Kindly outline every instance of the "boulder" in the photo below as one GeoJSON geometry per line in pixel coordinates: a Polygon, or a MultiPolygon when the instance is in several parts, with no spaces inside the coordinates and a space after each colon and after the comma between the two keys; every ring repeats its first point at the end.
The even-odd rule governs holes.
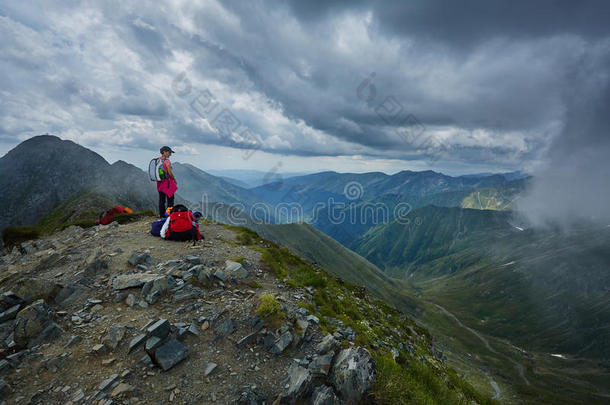
{"type": "Polygon", "coordinates": [[[17,315],[15,323],[14,340],[17,347],[21,348],[41,342],[59,336],[63,331],[51,318],[52,314],[52,310],[42,299],[33,303],[20,311],[17,315]]]}
{"type": "Polygon", "coordinates": [[[375,361],[367,350],[362,347],[352,347],[341,351],[336,355],[335,362],[329,380],[342,400],[348,404],[356,404],[360,402],[365,392],[373,386],[373,382],[376,375],[376,365],[375,361]]]}
{"type": "Polygon", "coordinates": [[[128,258],[128,263],[132,266],[136,266],[140,264],[146,264],[152,262],[153,260],[149,253],[141,253],[133,252],[129,259],[128,258]]]}
{"type": "Polygon", "coordinates": [[[288,372],[289,377],[288,378],[287,388],[281,395],[281,403],[301,403],[303,398],[307,397],[310,393],[313,387],[312,380],[312,375],[309,370],[300,366],[292,365],[288,372]]]}
{"type": "Polygon", "coordinates": [[[237,327],[235,321],[231,318],[227,318],[227,319],[218,325],[215,329],[216,332],[221,335],[228,335],[232,333],[236,330],[237,327]]]}
{"type": "Polygon", "coordinates": [[[120,324],[114,324],[109,327],[106,335],[103,339],[102,342],[108,349],[113,350],[115,349],[123,338],[125,334],[125,326],[120,324]]]}
{"type": "Polygon", "coordinates": [[[292,334],[288,331],[286,331],[275,341],[273,345],[270,349],[270,353],[276,354],[280,354],[281,353],[292,343],[293,339],[293,338],[292,334]]]}
{"type": "Polygon", "coordinates": [[[249,275],[248,271],[239,263],[231,260],[225,261],[225,266],[224,273],[230,277],[235,279],[240,280],[248,277],[249,275]]]}
{"type": "Polygon", "coordinates": [[[62,287],[58,284],[51,281],[39,278],[29,278],[22,278],[18,280],[13,288],[13,293],[19,297],[27,304],[33,303],[35,301],[41,299],[48,301],[54,299],[62,287]]]}
{"type": "Polygon", "coordinates": [[[169,370],[171,368],[186,358],[188,350],[188,348],[177,340],[176,339],[172,339],[166,343],[158,348],[154,353],[154,359],[155,363],[165,371],[169,370]]]}
{"type": "Polygon", "coordinates": [[[342,403],[335,393],[331,387],[324,385],[315,388],[311,398],[311,405],[341,405],[342,403]]]}
{"type": "Polygon", "coordinates": [[[335,354],[331,352],[324,355],[316,356],[311,362],[308,366],[308,368],[314,376],[327,376],[330,370],[334,355],[335,354]]]}
{"type": "Polygon", "coordinates": [[[158,339],[163,339],[169,335],[171,327],[170,322],[166,319],[160,319],[147,328],[147,337],[152,337],[154,336],[160,338],[158,339]]]}
{"type": "Polygon", "coordinates": [[[328,334],[323,339],[316,347],[316,352],[319,354],[325,354],[331,352],[334,354],[339,350],[340,344],[332,335],[328,334]]]}

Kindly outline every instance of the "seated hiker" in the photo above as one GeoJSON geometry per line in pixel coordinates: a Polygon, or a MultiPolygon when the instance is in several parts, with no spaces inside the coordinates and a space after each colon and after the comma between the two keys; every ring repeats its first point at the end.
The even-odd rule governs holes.
{"type": "Polygon", "coordinates": [[[202,239],[197,222],[192,212],[187,209],[184,205],[176,205],[173,208],[168,218],[164,223],[159,235],[164,239],[181,241],[194,240],[198,240],[202,239]]]}
{"type": "Polygon", "coordinates": [[[159,216],[163,217],[167,207],[170,207],[174,205],[174,195],[177,189],[177,181],[173,173],[169,158],[174,151],[168,146],[163,146],[160,150],[161,156],[160,158],[162,166],[160,168],[163,175],[159,177],[160,181],[157,181],[157,188],[159,196],[159,216]]]}

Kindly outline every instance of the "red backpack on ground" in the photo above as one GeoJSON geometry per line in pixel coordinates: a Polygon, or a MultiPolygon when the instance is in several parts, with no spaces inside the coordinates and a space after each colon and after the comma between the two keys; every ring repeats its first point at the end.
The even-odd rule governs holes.
{"type": "Polygon", "coordinates": [[[191,212],[189,211],[177,211],[179,212],[172,211],[169,217],[170,225],[169,223],[168,235],[166,239],[175,240],[201,240],[201,235],[199,231],[198,226],[191,212]]]}

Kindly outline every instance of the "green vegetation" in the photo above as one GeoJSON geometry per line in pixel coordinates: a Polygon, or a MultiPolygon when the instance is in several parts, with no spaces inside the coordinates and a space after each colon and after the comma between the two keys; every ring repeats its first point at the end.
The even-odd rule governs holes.
{"type": "Polygon", "coordinates": [[[373,390],[376,399],[379,404],[393,405],[398,404],[440,404],[444,405],[459,404],[468,404],[472,401],[479,404],[493,404],[497,402],[481,395],[466,384],[450,369],[448,373],[449,383],[442,381],[432,369],[402,353],[395,361],[389,354],[381,354],[375,357],[378,373],[373,390]]]}
{"type": "MultiPolygon", "coordinates": [[[[437,359],[430,350],[432,338],[428,331],[385,302],[371,297],[363,287],[330,275],[323,269],[307,262],[284,247],[267,240],[263,240],[254,232],[246,228],[226,226],[236,231],[238,240],[261,252],[261,260],[280,280],[284,280],[291,287],[314,287],[312,301],[302,301],[297,304],[319,318],[319,325],[324,333],[333,333],[336,327],[334,319],[342,321],[346,327],[351,327],[356,333],[356,344],[368,348],[380,367],[379,381],[372,392],[380,403],[447,404],[475,403],[484,404],[495,403],[476,391],[468,382],[458,378],[456,373],[437,359]],[[395,348],[400,341],[411,347],[412,353],[401,352],[401,361],[395,363],[387,349],[380,348],[380,342],[387,342],[395,348]]],[[[283,321],[285,315],[274,295],[265,294],[260,297],[261,303],[256,313],[277,325],[283,321]]],[[[342,345],[348,345],[348,341],[343,341],[342,345]]],[[[362,265],[353,259],[356,265],[362,265]]]]}
{"type": "Polygon", "coordinates": [[[279,326],[285,317],[286,315],[281,306],[274,295],[270,293],[267,293],[260,296],[259,298],[261,302],[259,306],[255,312],[260,316],[272,324],[272,325],[279,326]]]}

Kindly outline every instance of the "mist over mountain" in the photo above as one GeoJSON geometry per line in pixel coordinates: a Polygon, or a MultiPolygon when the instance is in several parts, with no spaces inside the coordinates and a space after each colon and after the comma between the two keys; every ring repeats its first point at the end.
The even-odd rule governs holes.
{"type": "Polygon", "coordinates": [[[552,142],[548,150],[548,164],[541,170],[535,173],[531,186],[524,198],[519,201],[518,207],[532,223],[541,226],[556,223],[568,228],[584,220],[610,224],[610,152],[610,115],[607,108],[610,103],[610,79],[607,74],[610,69],[610,56],[606,54],[602,56],[584,53],[579,64],[573,67],[568,76],[569,85],[564,94],[566,113],[562,129],[552,142]]]}

